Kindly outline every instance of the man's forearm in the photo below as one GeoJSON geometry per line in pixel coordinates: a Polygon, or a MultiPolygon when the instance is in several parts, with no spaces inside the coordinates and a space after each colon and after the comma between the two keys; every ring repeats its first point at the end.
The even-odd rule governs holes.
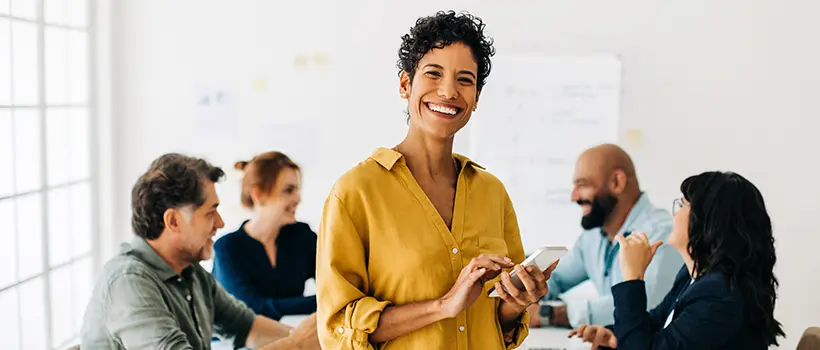
{"type": "Polygon", "coordinates": [[[567,310],[567,305],[558,305],[553,307],[553,315],[550,321],[550,325],[564,327],[571,327],[569,320],[567,310]]]}
{"type": "Polygon", "coordinates": [[[296,343],[291,339],[287,338],[283,338],[276,341],[265,346],[258,348],[260,350],[276,350],[295,349],[299,349],[296,343]]]}
{"type": "MultiPolygon", "coordinates": [[[[252,348],[261,348],[262,346],[270,344],[270,346],[275,345],[277,341],[282,340],[288,337],[291,327],[278,322],[263,316],[256,315],[253,324],[246,340],[246,346],[252,348]]],[[[270,349],[281,349],[275,347],[270,349]]],[[[268,347],[264,347],[263,349],[269,349],[268,347]]]]}
{"type": "Polygon", "coordinates": [[[314,313],[306,318],[297,326],[289,331],[289,335],[287,337],[277,340],[269,345],[261,348],[265,350],[281,350],[286,349],[309,350],[320,350],[321,348],[318,337],[316,314],[314,313]]]}
{"type": "Polygon", "coordinates": [[[306,345],[309,342],[304,339],[296,339],[296,337],[290,336],[278,340],[265,346],[259,348],[259,350],[296,350],[307,349],[311,348],[306,345]]]}

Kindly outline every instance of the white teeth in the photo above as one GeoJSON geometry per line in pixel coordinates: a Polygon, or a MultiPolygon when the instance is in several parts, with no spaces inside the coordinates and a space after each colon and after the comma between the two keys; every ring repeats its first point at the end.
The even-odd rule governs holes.
{"type": "Polygon", "coordinates": [[[438,105],[430,103],[428,103],[428,108],[429,108],[434,111],[451,115],[455,115],[458,111],[456,109],[438,105]]]}

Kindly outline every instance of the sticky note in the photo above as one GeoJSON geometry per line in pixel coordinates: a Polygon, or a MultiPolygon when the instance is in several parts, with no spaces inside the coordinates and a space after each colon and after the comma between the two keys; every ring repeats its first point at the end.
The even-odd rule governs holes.
{"type": "Polygon", "coordinates": [[[319,53],[314,53],[314,54],[313,58],[316,65],[316,66],[321,67],[326,66],[330,64],[330,58],[328,54],[323,52],[317,52],[319,53]]]}
{"type": "Polygon", "coordinates": [[[297,54],[294,58],[294,67],[298,69],[306,69],[308,66],[308,56],[304,54],[297,54]]]}
{"type": "Polygon", "coordinates": [[[268,80],[267,77],[258,77],[253,80],[253,90],[256,92],[263,92],[267,91],[268,80]]]}
{"type": "Polygon", "coordinates": [[[643,147],[643,139],[642,130],[638,129],[630,129],[625,132],[624,139],[626,146],[630,148],[637,149],[643,147]]]}

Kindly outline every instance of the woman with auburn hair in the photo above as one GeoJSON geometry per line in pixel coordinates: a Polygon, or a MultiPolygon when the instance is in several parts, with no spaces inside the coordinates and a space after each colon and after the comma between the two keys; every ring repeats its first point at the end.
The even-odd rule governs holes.
{"type": "Polygon", "coordinates": [[[316,296],[303,296],[305,283],[308,279],[315,278],[316,235],[307,224],[296,221],[295,212],[301,198],[300,192],[301,180],[299,167],[285,155],[279,152],[267,152],[255,156],[252,160],[236,162],[235,168],[244,172],[241,195],[242,205],[253,213],[250,219],[243,222],[237,230],[222,237],[214,244],[215,256],[213,274],[224,288],[259,314],[278,320],[287,315],[301,315],[314,313],[316,309],[316,296]]]}

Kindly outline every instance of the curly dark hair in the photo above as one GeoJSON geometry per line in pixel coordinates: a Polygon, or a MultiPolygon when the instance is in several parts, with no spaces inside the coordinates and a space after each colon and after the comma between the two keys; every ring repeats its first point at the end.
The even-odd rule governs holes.
{"type": "Polygon", "coordinates": [[[148,170],[137,181],[132,190],[132,227],[135,235],[148,240],[158,239],[165,227],[163,218],[165,211],[171,208],[179,208],[190,205],[198,207],[205,203],[205,195],[202,190],[205,181],[217,182],[224,176],[224,172],[221,168],[213,166],[204,160],[175,153],[169,153],[161,156],[152,162],[148,170]]]}
{"type": "Polygon", "coordinates": [[[440,11],[432,16],[419,18],[408,34],[402,35],[402,43],[398,52],[399,58],[397,66],[400,70],[399,75],[403,70],[409,74],[411,84],[419,62],[424,55],[434,48],[443,48],[453,43],[460,42],[470,47],[478,68],[476,85],[479,92],[483,88],[492,66],[490,57],[495,54],[492,39],[485,36],[484,31],[485,25],[481,19],[466,12],[457,13],[452,11],[440,11]]]}
{"type": "Polygon", "coordinates": [[[688,250],[694,261],[694,270],[699,275],[709,272],[721,272],[729,276],[732,288],[738,288],[744,297],[748,320],[755,334],[759,334],[769,345],[778,345],[777,336],[785,336],[781,325],[774,317],[774,311],[778,281],[773,271],[776,260],[772,224],[760,192],[753,184],[739,174],[728,172],[707,172],[687,178],[681,183],[681,191],[690,205],[688,232],[689,239],[688,250]]]}

